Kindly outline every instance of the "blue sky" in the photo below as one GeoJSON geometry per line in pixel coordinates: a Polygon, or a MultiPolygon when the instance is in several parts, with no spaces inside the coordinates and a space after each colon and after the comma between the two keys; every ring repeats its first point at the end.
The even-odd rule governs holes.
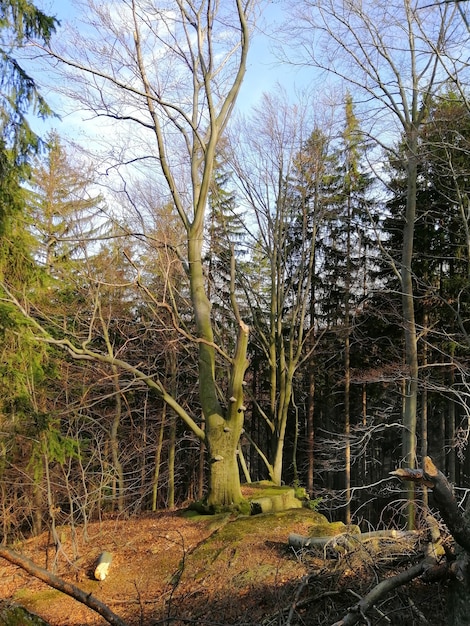
{"type": "MultiPolygon", "coordinates": [[[[253,106],[257,104],[264,92],[277,91],[277,83],[281,84],[294,98],[295,86],[307,84],[312,71],[298,71],[291,67],[280,65],[273,50],[273,40],[266,35],[258,33],[252,41],[249,54],[247,71],[239,99],[238,108],[246,112],[253,106]]],[[[36,0],[38,6],[47,13],[56,17],[63,22],[73,20],[78,14],[71,0],[36,0]]],[[[266,2],[262,20],[269,25],[271,30],[276,23],[280,23],[284,20],[282,9],[283,0],[274,0],[266,2]]]]}

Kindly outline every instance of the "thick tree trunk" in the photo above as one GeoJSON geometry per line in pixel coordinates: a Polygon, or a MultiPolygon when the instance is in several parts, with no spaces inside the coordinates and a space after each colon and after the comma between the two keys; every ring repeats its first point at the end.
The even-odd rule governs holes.
{"type": "Polygon", "coordinates": [[[225,423],[223,419],[218,429],[211,427],[212,434],[208,443],[210,470],[210,484],[209,493],[207,499],[207,505],[216,507],[235,506],[240,503],[243,499],[241,492],[238,463],[237,454],[237,447],[240,431],[228,432],[224,426],[225,423]]]}
{"type": "Polygon", "coordinates": [[[210,470],[209,491],[207,502],[209,506],[233,506],[239,504],[243,499],[241,491],[237,452],[244,421],[244,377],[248,363],[246,355],[248,343],[249,327],[239,320],[239,331],[235,353],[232,363],[231,379],[228,390],[228,406],[225,418],[219,413],[206,414],[206,444],[208,449],[210,470]]]}

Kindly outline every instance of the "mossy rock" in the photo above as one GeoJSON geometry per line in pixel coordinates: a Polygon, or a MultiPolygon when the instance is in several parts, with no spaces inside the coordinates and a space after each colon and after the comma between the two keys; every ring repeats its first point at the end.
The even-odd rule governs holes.
{"type": "Polygon", "coordinates": [[[0,624],[3,626],[49,626],[48,623],[38,616],[28,611],[22,606],[14,604],[10,604],[3,607],[0,606],[0,624]]]}
{"type": "Polygon", "coordinates": [[[296,497],[294,488],[275,485],[268,481],[261,481],[253,484],[242,485],[242,492],[245,497],[250,502],[251,514],[254,515],[262,513],[267,513],[278,512],[302,507],[302,502],[296,497]]]}
{"type": "Polygon", "coordinates": [[[276,512],[302,507],[302,503],[295,497],[295,493],[293,489],[291,489],[282,494],[258,498],[251,500],[251,514],[267,513],[276,512]]]}
{"type": "Polygon", "coordinates": [[[324,521],[320,520],[312,525],[309,531],[309,536],[314,537],[331,537],[342,534],[360,534],[360,530],[358,526],[354,525],[345,525],[342,521],[334,522],[328,522],[325,517],[324,521]]]}

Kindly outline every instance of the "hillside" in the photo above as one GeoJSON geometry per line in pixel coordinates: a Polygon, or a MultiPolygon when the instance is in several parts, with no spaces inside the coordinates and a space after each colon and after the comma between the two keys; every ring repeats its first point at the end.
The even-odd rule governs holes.
{"type": "MultiPolygon", "coordinates": [[[[83,529],[77,529],[75,547],[68,527],[60,529],[64,549],[58,558],[57,573],[100,599],[132,626],[161,623],[234,624],[329,624],[337,620],[356,599],[349,589],[363,594],[381,573],[372,562],[360,567],[356,564],[323,558],[324,554],[296,553],[286,544],[290,532],[307,535],[321,516],[306,509],[287,511],[235,519],[227,516],[204,517],[198,516],[188,517],[179,512],[164,512],[128,520],[116,518],[90,524],[87,530],[88,538],[83,538],[83,529]],[[102,582],[93,580],[93,567],[97,557],[105,549],[114,555],[109,577],[102,582]]],[[[14,600],[42,617],[52,626],[98,626],[107,622],[83,605],[38,581],[4,560],[0,564],[0,600],[14,600]]],[[[393,624],[444,624],[443,609],[444,591],[434,584],[426,586],[415,583],[409,596],[407,591],[398,593],[381,610],[395,614],[393,624]]],[[[47,534],[14,547],[44,567],[52,567],[54,552],[47,534]]]]}

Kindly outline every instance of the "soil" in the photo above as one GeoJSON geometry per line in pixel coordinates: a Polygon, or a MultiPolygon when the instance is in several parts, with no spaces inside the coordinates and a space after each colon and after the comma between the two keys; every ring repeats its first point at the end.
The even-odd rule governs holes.
{"type": "MultiPolygon", "coordinates": [[[[278,624],[329,625],[341,618],[359,595],[366,593],[380,578],[391,573],[372,562],[332,561],[325,553],[295,552],[286,544],[290,533],[309,535],[318,515],[304,508],[236,519],[227,515],[187,517],[182,511],[156,513],[133,519],[106,519],[76,530],[74,538],[69,527],[60,527],[61,550],[57,556],[47,533],[13,547],[37,564],[52,570],[55,564],[56,574],[92,594],[105,603],[130,626],[149,626],[157,624],[260,624],[267,626],[278,624]],[[105,550],[112,554],[113,560],[107,578],[102,582],[94,580],[93,573],[97,558],[105,550]]],[[[98,626],[107,623],[99,615],[71,598],[47,586],[6,561],[0,561],[0,600],[14,601],[39,615],[52,626],[98,626]]],[[[439,626],[445,625],[445,589],[437,585],[423,585],[418,582],[406,590],[399,591],[371,615],[371,624],[385,624],[379,613],[390,615],[391,624],[428,624],[439,626]]]]}

